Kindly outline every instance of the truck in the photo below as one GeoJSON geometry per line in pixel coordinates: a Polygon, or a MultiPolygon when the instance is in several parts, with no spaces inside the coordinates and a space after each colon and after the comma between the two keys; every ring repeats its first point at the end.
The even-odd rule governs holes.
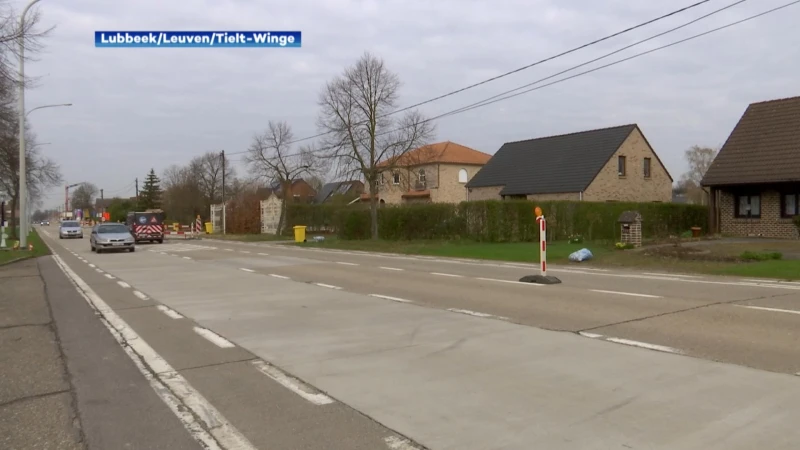
{"type": "Polygon", "coordinates": [[[145,241],[163,243],[165,234],[165,215],[162,209],[149,209],[142,212],[128,212],[127,217],[126,224],[130,229],[131,234],[133,235],[136,243],[145,241]]]}

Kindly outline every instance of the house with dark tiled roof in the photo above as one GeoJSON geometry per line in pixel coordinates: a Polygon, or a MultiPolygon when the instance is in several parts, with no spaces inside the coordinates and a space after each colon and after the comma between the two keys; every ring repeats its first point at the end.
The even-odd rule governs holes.
{"type": "Polygon", "coordinates": [[[364,192],[364,183],[357,180],[351,180],[347,181],[343,181],[328,183],[322,186],[321,190],[316,194],[315,203],[324,203],[330,201],[338,196],[350,200],[354,199],[364,192]]]}
{"type": "MultiPolygon", "coordinates": [[[[421,202],[456,203],[467,200],[466,183],[491,159],[491,155],[453,142],[448,141],[423,146],[405,153],[393,161],[384,161],[377,166],[384,169],[379,180],[379,199],[381,203],[394,204],[421,202]]],[[[362,201],[369,201],[369,194],[362,194],[362,201]]]]}
{"type": "Polygon", "coordinates": [[[778,238],[798,238],[798,230],[791,221],[800,211],[800,96],[754,103],[749,105],[706,173],[701,184],[710,191],[711,232],[737,236],[758,236],[778,238]]]}
{"type": "Polygon", "coordinates": [[[671,202],[673,179],[637,124],[619,126],[507,143],[500,148],[486,165],[466,184],[470,200],[518,199],[589,201],[602,202],[613,201],[624,202],[671,202]]]}

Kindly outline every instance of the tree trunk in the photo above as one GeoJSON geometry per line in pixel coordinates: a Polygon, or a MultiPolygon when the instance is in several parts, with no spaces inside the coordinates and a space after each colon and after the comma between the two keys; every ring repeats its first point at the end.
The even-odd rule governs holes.
{"type": "Polygon", "coordinates": [[[18,235],[16,231],[17,224],[16,217],[16,212],[18,200],[18,195],[11,199],[11,209],[8,222],[9,224],[8,230],[8,234],[11,239],[18,239],[18,235]]]}
{"type": "Polygon", "coordinates": [[[371,180],[369,184],[370,188],[370,208],[371,230],[371,240],[378,240],[379,237],[378,232],[378,200],[376,195],[377,187],[377,180],[371,180]]]}
{"type": "Polygon", "coordinates": [[[281,205],[279,219],[276,233],[278,236],[282,236],[284,234],[285,220],[287,208],[287,202],[285,200],[281,200],[281,205]]]}

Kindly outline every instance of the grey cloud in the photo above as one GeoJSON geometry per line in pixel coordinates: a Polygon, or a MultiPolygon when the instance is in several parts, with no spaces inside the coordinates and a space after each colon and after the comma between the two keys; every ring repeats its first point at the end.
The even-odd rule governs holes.
{"type": "MultiPolygon", "coordinates": [[[[290,121],[298,138],[315,134],[316,100],[322,85],[367,49],[383,57],[403,81],[401,104],[409,105],[560,52],[693,2],[645,2],[634,0],[515,0],[492,2],[475,0],[401,1],[299,0],[291,2],[228,0],[110,2],[103,0],[43,1],[39,4],[45,25],[58,25],[39,60],[26,65],[28,73],[42,75],[40,86],[26,93],[28,108],[47,103],[74,102],[72,109],[37,111],[30,119],[41,141],[54,143],[43,149],[61,163],[67,182],[90,180],[110,193],[124,187],[153,167],[158,171],[208,150],[242,151],[271,118],[290,121]],[[94,30],[302,30],[303,49],[95,49],[94,30]]],[[[794,25],[800,17],[800,5],[749,23],[544,89],[439,121],[437,139],[454,141],[491,153],[508,141],[637,121],[675,178],[684,170],[683,150],[694,144],[721,145],[749,102],[800,94],[793,86],[800,65],[794,25]]],[[[541,78],[719,8],[724,4],[714,2],[611,41],[420,108],[430,117],[541,78]]],[[[742,4],[722,14],[593,65],[603,64],[780,5],[786,0],[764,0],[742,4]]],[[[48,204],[60,203],[63,192],[55,189],[48,204]]]]}

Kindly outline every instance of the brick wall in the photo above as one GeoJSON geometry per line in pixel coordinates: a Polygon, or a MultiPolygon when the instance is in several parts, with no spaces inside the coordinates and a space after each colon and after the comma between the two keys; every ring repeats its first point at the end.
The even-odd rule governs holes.
{"type": "Polygon", "coordinates": [[[467,200],[467,192],[465,184],[480,170],[481,166],[471,165],[441,164],[430,164],[411,168],[399,168],[395,170],[400,173],[400,185],[394,185],[392,172],[383,172],[384,182],[380,187],[381,198],[390,204],[406,203],[411,200],[402,198],[403,193],[414,190],[418,179],[419,170],[424,168],[426,177],[426,189],[430,190],[430,201],[444,203],[457,203],[467,200]],[[463,169],[467,171],[467,177],[465,182],[461,182],[459,178],[459,172],[463,169]]]}
{"type": "Polygon", "coordinates": [[[580,193],[576,192],[572,193],[562,193],[544,194],[540,194],[528,195],[527,198],[528,200],[537,201],[580,201],[580,193]]]}
{"type": "Polygon", "coordinates": [[[584,201],[595,201],[656,202],[672,202],[672,182],[666,170],[658,161],[654,152],[638,129],[635,129],[601,170],[584,193],[584,201]],[[626,156],[626,172],[624,176],[618,176],[618,156],[626,156]],[[650,178],[645,178],[643,166],[646,157],[651,158],[650,168],[651,172],[650,178]]]}
{"type": "Polygon", "coordinates": [[[468,201],[501,200],[500,192],[505,186],[491,186],[489,187],[479,187],[473,188],[467,192],[467,197],[468,201]]]}
{"type": "Polygon", "coordinates": [[[724,191],[720,192],[720,233],[733,236],[757,236],[773,238],[781,238],[794,239],[798,238],[798,231],[790,219],[782,218],[780,214],[780,193],[773,190],[763,190],[761,194],[760,204],[761,212],[761,218],[738,218],[734,217],[735,209],[735,197],[733,193],[724,191]]]}

